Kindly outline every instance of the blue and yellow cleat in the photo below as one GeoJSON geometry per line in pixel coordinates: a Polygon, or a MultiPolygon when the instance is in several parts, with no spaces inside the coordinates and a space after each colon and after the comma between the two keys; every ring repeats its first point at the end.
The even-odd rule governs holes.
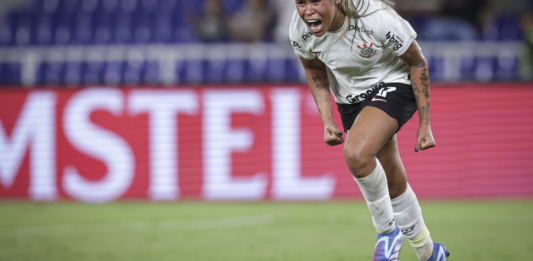
{"type": "Polygon", "coordinates": [[[438,243],[434,243],[434,248],[432,256],[427,260],[425,261],[447,261],[448,258],[450,254],[449,253],[447,249],[443,245],[438,243]]]}
{"type": "Polygon", "coordinates": [[[400,253],[403,243],[403,236],[399,228],[397,226],[394,231],[387,234],[378,234],[378,238],[376,244],[373,256],[371,261],[390,261],[399,260],[400,253]]]}

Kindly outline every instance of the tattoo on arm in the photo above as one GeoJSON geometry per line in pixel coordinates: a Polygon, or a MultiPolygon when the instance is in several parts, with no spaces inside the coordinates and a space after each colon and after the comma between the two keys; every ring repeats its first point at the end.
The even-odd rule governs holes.
{"type": "Polygon", "coordinates": [[[312,76],[313,81],[316,83],[317,81],[320,82],[328,82],[328,78],[327,74],[325,75],[321,75],[317,74],[317,75],[312,76]]]}
{"type": "Polygon", "coordinates": [[[426,60],[417,48],[410,48],[408,52],[405,53],[402,57],[402,59],[408,66],[416,68],[416,74],[420,74],[419,78],[417,79],[413,77],[413,82],[412,80],[414,94],[418,102],[421,93],[427,98],[429,98],[429,92],[430,80],[428,70],[428,65],[426,60]],[[418,82],[419,85],[416,84],[415,81],[418,82]]]}
{"type": "Polygon", "coordinates": [[[419,111],[420,116],[422,120],[426,120],[426,107],[424,106],[422,106],[419,111]]]}
{"type": "Polygon", "coordinates": [[[413,91],[415,95],[416,101],[418,101],[419,100],[420,90],[417,84],[413,81],[412,84],[413,91]]]}
{"type": "Polygon", "coordinates": [[[428,101],[426,105],[421,107],[419,110],[419,113],[422,120],[429,120],[430,110],[430,102],[428,101]]]}
{"type": "Polygon", "coordinates": [[[427,67],[423,68],[425,69],[422,69],[420,79],[422,81],[424,97],[429,98],[430,94],[429,95],[430,80],[427,67]]]}
{"type": "Polygon", "coordinates": [[[330,103],[331,101],[331,99],[329,93],[326,95],[319,95],[317,98],[317,102],[326,102],[330,103]]]}
{"type": "Polygon", "coordinates": [[[426,61],[423,60],[425,59],[418,59],[414,61],[413,66],[414,66],[418,68],[425,68],[427,65],[426,61]]]}
{"type": "Polygon", "coordinates": [[[329,90],[329,83],[323,83],[319,84],[315,84],[314,87],[318,89],[329,90]]]}

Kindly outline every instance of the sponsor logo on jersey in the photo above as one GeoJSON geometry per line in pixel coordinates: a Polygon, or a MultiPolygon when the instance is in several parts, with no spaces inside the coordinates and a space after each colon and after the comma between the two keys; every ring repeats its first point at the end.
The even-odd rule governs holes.
{"type": "Polygon", "coordinates": [[[302,48],[302,46],[298,43],[295,41],[290,41],[292,42],[292,46],[298,48],[302,48]]]}
{"type": "Polygon", "coordinates": [[[391,31],[389,31],[386,36],[386,37],[393,46],[394,51],[395,50],[398,50],[403,47],[404,43],[404,41],[398,36],[391,33],[391,31]]]}
{"type": "Polygon", "coordinates": [[[303,40],[306,41],[311,37],[313,36],[312,32],[307,32],[303,34],[302,37],[303,40]]]}
{"type": "Polygon", "coordinates": [[[368,43],[364,42],[362,48],[360,45],[356,46],[360,49],[361,49],[360,56],[364,58],[369,58],[373,56],[378,52],[376,51],[378,50],[374,49],[374,44],[372,43],[371,42],[369,46],[368,43]]]}
{"type": "Polygon", "coordinates": [[[364,33],[368,35],[374,35],[374,31],[370,29],[368,29],[364,26],[360,27],[359,26],[351,25],[349,29],[349,31],[354,31],[354,30],[359,32],[364,33]]]}
{"type": "Polygon", "coordinates": [[[347,102],[353,103],[351,104],[357,103],[369,97],[370,94],[375,90],[384,86],[385,83],[384,82],[380,82],[380,83],[373,86],[372,87],[372,88],[363,93],[359,94],[355,96],[351,95],[349,95],[345,98],[349,101],[347,102]]]}

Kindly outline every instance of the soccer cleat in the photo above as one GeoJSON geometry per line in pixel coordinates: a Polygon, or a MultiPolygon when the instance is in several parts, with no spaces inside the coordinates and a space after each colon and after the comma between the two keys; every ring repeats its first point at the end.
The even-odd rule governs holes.
{"type": "Polygon", "coordinates": [[[447,249],[443,245],[438,243],[434,243],[434,248],[432,256],[427,260],[425,261],[446,261],[450,255],[447,249]]]}
{"type": "Polygon", "coordinates": [[[373,255],[371,261],[390,261],[399,260],[400,253],[403,243],[403,236],[399,228],[397,226],[395,230],[387,234],[378,234],[378,237],[373,255]]]}

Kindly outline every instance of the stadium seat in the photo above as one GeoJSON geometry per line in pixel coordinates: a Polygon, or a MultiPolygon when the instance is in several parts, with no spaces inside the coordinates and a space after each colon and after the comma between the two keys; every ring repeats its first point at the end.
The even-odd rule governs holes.
{"type": "Polygon", "coordinates": [[[222,60],[212,60],[207,62],[207,71],[210,73],[206,73],[206,81],[210,83],[224,82],[225,80],[225,72],[227,68],[227,62],[228,61],[220,59],[222,60]]]}
{"type": "Polygon", "coordinates": [[[133,85],[137,85],[143,83],[142,75],[143,76],[144,75],[146,64],[144,61],[138,60],[131,60],[126,62],[124,70],[124,84],[133,85]]]}
{"type": "Polygon", "coordinates": [[[185,25],[181,25],[176,28],[174,35],[175,42],[180,43],[184,43],[199,42],[198,38],[194,32],[189,27],[185,25]]]}
{"type": "Polygon", "coordinates": [[[70,44],[72,40],[72,31],[73,17],[70,15],[66,13],[62,13],[57,16],[56,20],[55,35],[54,39],[55,44],[59,45],[63,45],[70,44]]]}
{"type": "Polygon", "coordinates": [[[104,73],[104,83],[109,84],[119,84],[123,83],[124,62],[112,61],[106,63],[106,67],[104,73]]]}
{"type": "Polygon", "coordinates": [[[16,45],[21,46],[28,45],[32,43],[32,23],[33,25],[32,19],[33,21],[32,16],[30,13],[26,12],[20,12],[15,16],[17,16],[17,20],[15,32],[15,41],[16,45]]]}
{"type": "Polygon", "coordinates": [[[476,71],[477,63],[476,59],[473,57],[467,56],[461,58],[460,67],[461,74],[461,78],[467,80],[474,81],[476,77],[475,76],[476,71]]]}
{"type": "Polygon", "coordinates": [[[140,1],[139,5],[140,7],[144,12],[151,13],[155,12],[158,9],[159,5],[159,0],[138,0],[140,1]]]}
{"type": "Polygon", "coordinates": [[[143,82],[149,84],[156,84],[160,82],[160,73],[159,62],[157,61],[148,61],[147,60],[145,73],[143,78],[143,82]]]}
{"type": "Polygon", "coordinates": [[[286,59],[282,58],[277,58],[275,59],[269,59],[267,66],[266,75],[266,81],[277,82],[283,82],[285,78],[286,70],[286,59]]]}
{"type": "Polygon", "coordinates": [[[50,85],[57,85],[61,83],[62,81],[62,77],[65,66],[63,62],[47,62],[41,64],[42,72],[43,73],[39,73],[39,77],[43,77],[40,80],[41,84],[50,85]]]}
{"type": "Polygon", "coordinates": [[[88,44],[93,43],[94,40],[93,35],[93,15],[88,13],[83,12],[78,14],[75,18],[75,22],[74,38],[76,43],[79,44],[88,44]]]}
{"type": "Polygon", "coordinates": [[[154,42],[161,43],[169,43],[173,41],[173,28],[172,15],[168,13],[159,13],[159,12],[155,14],[155,19],[154,42]]]}
{"type": "Polygon", "coordinates": [[[101,61],[96,61],[98,62],[88,62],[83,64],[83,69],[82,80],[83,84],[88,85],[102,84],[103,82],[103,75],[105,67],[105,62],[101,61]]]}
{"type": "Polygon", "coordinates": [[[20,79],[21,71],[21,65],[18,63],[0,63],[0,80],[1,84],[6,85],[20,85],[21,83],[21,77],[20,79]]]}
{"type": "Polygon", "coordinates": [[[81,12],[81,5],[82,0],[62,0],[59,5],[59,12],[62,12],[70,14],[75,14],[81,12]]]}
{"type": "Polygon", "coordinates": [[[42,14],[38,17],[37,17],[35,26],[34,33],[36,39],[36,43],[40,45],[47,45],[52,43],[54,31],[53,28],[54,26],[52,16],[47,14],[42,14]]]}
{"type": "Polygon", "coordinates": [[[301,68],[301,65],[299,60],[293,60],[289,59],[287,60],[286,61],[285,80],[285,81],[290,82],[298,82],[300,81],[300,77],[299,68],[301,68]]]}
{"type": "Polygon", "coordinates": [[[60,4],[60,0],[33,0],[28,6],[27,11],[28,11],[34,14],[44,13],[47,14],[52,14],[56,13],[59,9],[60,4]]]}
{"type": "Polygon", "coordinates": [[[134,43],[145,44],[152,42],[154,29],[153,26],[153,17],[149,13],[145,12],[141,12],[135,15],[133,32],[133,39],[134,43]]]}
{"type": "Polygon", "coordinates": [[[13,41],[12,42],[13,37],[13,33],[10,27],[5,25],[1,25],[0,28],[0,45],[3,46],[7,46],[11,45],[13,41]]]}
{"type": "Polygon", "coordinates": [[[253,59],[249,62],[246,75],[246,81],[249,82],[262,82],[264,79],[267,66],[267,60],[265,59],[253,59]]]}
{"type": "Polygon", "coordinates": [[[194,84],[199,84],[203,82],[205,78],[204,75],[206,70],[203,68],[206,68],[205,63],[204,61],[194,60],[189,60],[185,62],[184,66],[181,66],[186,70],[183,70],[182,81],[187,83],[194,84]]]}
{"type": "Polygon", "coordinates": [[[95,19],[94,39],[94,43],[97,44],[108,44],[111,42],[112,36],[111,24],[112,25],[111,19],[112,19],[110,14],[102,13],[98,13],[96,18],[95,19]]]}
{"type": "Polygon", "coordinates": [[[245,63],[247,63],[243,60],[229,60],[226,72],[226,81],[233,83],[239,83],[244,81],[245,77],[245,63]]]}
{"type": "Polygon", "coordinates": [[[63,79],[63,83],[69,85],[78,85],[82,83],[82,63],[80,62],[67,62],[65,66],[65,71],[63,79]]]}
{"type": "Polygon", "coordinates": [[[102,1],[102,11],[105,12],[109,14],[115,13],[115,12],[119,11],[119,4],[120,6],[119,0],[104,0],[106,1],[102,1]]]}
{"type": "Polygon", "coordinates": [[[81,4],[80,9],[81,12],[90,13],[92,13],[96,11],[99,7],[99,1],[97,0],[81,0],[81,4]]]}
{"type": "Polygon", "coordinates": [[[14,44],[15,33],[16,27],[16,13],[12,12],[10,12],[4,17],[4,21],[0,26],[0,44],[4,46],[8,46],[14,44]]]}
{"type": "Polygon", "coordinates": [[[178,2],[180,0],[159,0],[158,2],[157,11],[163,13],[175,13],[178,8],[178,6],[181,6],[181,2],[182,1],[178,2]]]}
{"type": "Polygon", "coordinates": [[[121,44],[127,44],[132,42],[133,40],[132,30],[133,28],[133,16],[131,13],[121,12],[120,13],[114,15],[115,20],[114,23],[114,43],[121,44]]]}

